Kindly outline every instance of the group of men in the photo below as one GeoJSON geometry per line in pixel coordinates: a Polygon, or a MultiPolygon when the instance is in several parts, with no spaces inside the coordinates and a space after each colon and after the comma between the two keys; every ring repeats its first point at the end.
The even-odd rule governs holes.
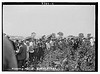
{"type": "MultiPolygon", "coordinates": [[[[85,39],[74,37],[76,38],[72,37],[71,37],[67,39],[62,37],[63,36],[62,33],[58,33],[60,34],[60,37],[58,38],[55,37],[55,34],[53,34],[47,38],[46,39],[44,35],[42,38],[38,39],[33,39],[33,38],[30,40],[24,40],[20,42],[17,39],[15,42],[11,40],[7,37],[3,35],[3,70],[17,70],[22,68],[25,67],[32,65],[36,65],[37,63],[42,62],[43,59],[46,53],[46,51],[50,51],[51,50],[55,51],[57,48],[57,47],[61,49],[62,49],[64,43],[67,47],[68,45],[66,44],[70,44],[74,45],[72,46],[74,49],[78,49],[76,48],[78,47],[80,43],[85,42],[82,40],[85,40],[86,42],[86,39],[85,39]]],[[[90,43],[90,39],[88,39],[87,40],[89,40],[90,43]]]]}
{"type": "Polygon", "coordinates": [[[15,42],[9,39],[9,37],[3,36],[3,67],[4,69],[2,70],[14,70],[19,69],[20,71],[21,68],[25,68],[27,66],[31,65],[36,64],[40,61],[42,61],[44,55],[44,51],[45,47],[41,41],[38,41],[40,43],[36,44],[37,43],[37,40],[35,39],[32,41],[33,40],[29,41],[26,40],[22,41],[16,40],[15,42]],[[6,57],[11,56],[11,54],[12,54],[13,57],[15,57],[15,61],[17,62],[16,65],[18,66],[14,67],[8,68],[10,67],[5,68],[5,64],[8,65],[8,60],[11,61],[10,57],[6,59],[5,61],[6,57]],[[9,52],[12,51],[12,53],[11,53],[8,53],[9,50],[9,52]]]}

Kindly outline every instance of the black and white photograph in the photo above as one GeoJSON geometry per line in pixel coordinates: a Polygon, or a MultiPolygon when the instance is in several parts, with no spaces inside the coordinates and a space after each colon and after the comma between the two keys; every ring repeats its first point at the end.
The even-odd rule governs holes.
{"type": "Polygon", "coordinates": [[[2,71],[7,71],[20,72],[18,71],[25,72],[98,72],[98,2],[2,2],[2,71]]]}

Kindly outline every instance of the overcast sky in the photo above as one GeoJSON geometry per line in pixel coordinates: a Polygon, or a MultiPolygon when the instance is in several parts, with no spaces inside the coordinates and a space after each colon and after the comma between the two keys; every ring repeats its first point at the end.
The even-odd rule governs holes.
{"type": "Polygon", "coordinates": [[[58,6],[54,5],[50,6],[38,5],[35,6],[35,5],[4,5],[3,8],[3,32],[9,35],[17,36],[23,36],[25,37],[30,36],[31,32],[36,32],[37,36],[48,35],[52,33],[58,33],[60,31],[64,33],[64,36],[73,35],[78,35],[78,33],[84,33],[86,35],[87,33],[91,33],[93,37],[95,34],[95,6],[91,5],[81,5],[77,6],[73,5],[65,5],[67,6],[62,5],[58,6]]]}

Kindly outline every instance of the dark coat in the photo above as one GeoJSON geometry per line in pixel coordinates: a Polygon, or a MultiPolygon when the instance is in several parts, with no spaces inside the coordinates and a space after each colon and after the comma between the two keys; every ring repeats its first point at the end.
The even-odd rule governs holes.
{"type": "Polygon", "coordinates": [[[7,40],[7,38],[3,36],[3,70],[8,70],[9,68],[9,70],[13,68],[17,68],[17,61],[15,55],[13,46],[9,40],[8,38],[7,40]]]}
{"type": "Polygon", "coordinates": [[[25,60],[27,55],[26,52],[27,54],[27,46],[23,44],[22,47],[20,47],[19,53],[17,55],[17,60],[25,60]]]}

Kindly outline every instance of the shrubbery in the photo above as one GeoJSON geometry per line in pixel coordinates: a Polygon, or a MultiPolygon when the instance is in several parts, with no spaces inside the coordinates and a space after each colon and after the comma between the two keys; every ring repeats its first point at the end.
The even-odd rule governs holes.
{"type": "Polygon", "coordinates": [[[41,67],[50,67],[55,68],[60,70],[58,71],[95,71],[95,46],[91,46],[88,42],[84,42],[83,44],[83,42],[77,45],[79,46],[75,47],[72,47],[76,44],[71,43],[71,41],[68,42],[67,40],[68,43],[64,42],[62,42],[59,46],[59,43],[57,47],[56,45],[56,50],[53,51],[52,49],[53,49],[51,46],[49,53],[45,56],[43,61],[40,66],[41,67]]]}

